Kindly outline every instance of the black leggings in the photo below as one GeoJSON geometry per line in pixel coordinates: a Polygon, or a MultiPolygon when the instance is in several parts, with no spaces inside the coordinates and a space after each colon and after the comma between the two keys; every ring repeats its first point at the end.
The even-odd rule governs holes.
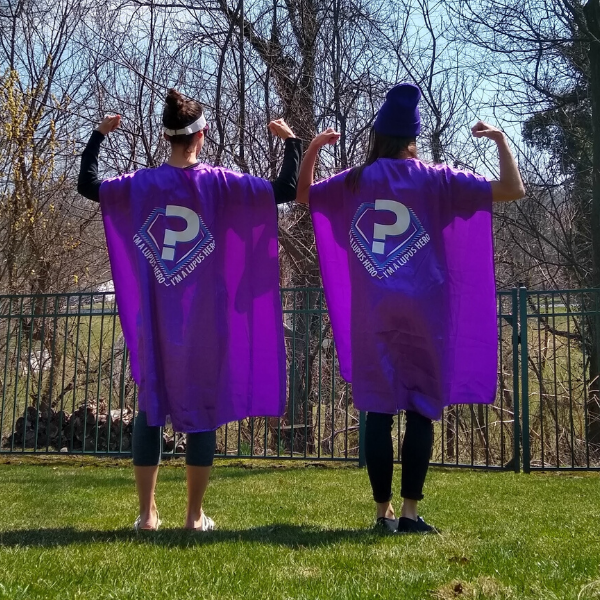
{"type": "MultiPolygon", "coordinates": [[[[406,428],[401,453],[402,465],[401,488],[401,497],[420,501],[423,497],[423,487],[429,464],[433,441],[433,430],[432,421],[413,411],[406,411],[406,428]]],[[[392,440],[393,415],[371,412],[367,412],[365,440],[366,461],[367,469],[373,492],[374,502],[381,503],[388,502],[392,496],[392,483],[394,454],[392,440]]]]}
{"type": "MultiPolygon", "coordinates": [[[[162,438],[161,433],[161,427],[147,425],[147,415],[145,411],[139,411],[134,423],[132,449],[134,466],[156,466],[160,463],[162,438]]],[[[188,433],[186,441],[186,464],[192,466],[212,466],[214,458],[216,443],[216,431],[205,431],[207,432],[188,433]]]]}

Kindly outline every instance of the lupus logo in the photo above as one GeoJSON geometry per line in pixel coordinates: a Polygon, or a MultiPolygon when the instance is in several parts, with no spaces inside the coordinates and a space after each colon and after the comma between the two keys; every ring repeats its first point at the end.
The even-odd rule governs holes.
{"type": "Polygon", "coordinates": [[[392,275],[404,265],[423,247],[431,240],[429,236],[412,210],[396,200],[377,199],[374,203],[363,203],[358,209],[354,217],[350,232],[350,244],[357,257],[371,276],[381,279],[392,275]]]}
{"type": "Polygon", "coordinates": [[[134,242],[152,266],[157,280],[167,286],[176,285],[185,278],[207,257],[212,253],[215,247],[214,238],[198,214],[186,207],[175,205],[168,205],[164,208],[155,208],[139,231],[134,237],[134,242]]]}

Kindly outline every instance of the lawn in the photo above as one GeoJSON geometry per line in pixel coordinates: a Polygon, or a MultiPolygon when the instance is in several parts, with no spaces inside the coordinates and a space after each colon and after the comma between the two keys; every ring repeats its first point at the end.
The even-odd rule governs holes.
{"type": "Polygon", "coordinates": [[[162,531],[136,535],[131,528],[136,512],[132,472],[128,463],[96,460],[10,458],[0,465],[0,599],[194,599],[439,599],[600,599],[600,488],[596,474],[531,474],[431,469],[421,513],[443,531],[441,536],[383,536],[371,532],[373,513],[366,472],[355,467],[217,462],[205,504],[206,512],[216,520],[218,532],[189,534],[181,530],[185,500],[184,469],[180,462],[163,466],[156,496],[163,521],[162,531]]]}

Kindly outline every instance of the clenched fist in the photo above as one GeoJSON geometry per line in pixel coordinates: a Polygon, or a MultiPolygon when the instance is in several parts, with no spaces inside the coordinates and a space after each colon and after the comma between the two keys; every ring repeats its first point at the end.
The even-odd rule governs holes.
{"type": "Polygon", "coordinates": [[[98,126],[96,130],[106,136],[109,133],[115,130],[119,127],[121,120],[121,115],[107,115],[98,126]]]}
{"type": "Polygon", "coordinates": [[[268,126],[269,131],[274,135],[284,140],[288,138],[294,138],[295,136],[291,129],[283,119],[278,119],[270,122],[268,126]]]}
{"type": "Polygon", "coordinates": [[[496,142],[502,141],[504,138],[504,133],[499,129],[493,126],[481,121],[479,121],[476,125],[472,127],[472,133],[474,137],[479,138],[485,137],[492,140],[496,142]]]}

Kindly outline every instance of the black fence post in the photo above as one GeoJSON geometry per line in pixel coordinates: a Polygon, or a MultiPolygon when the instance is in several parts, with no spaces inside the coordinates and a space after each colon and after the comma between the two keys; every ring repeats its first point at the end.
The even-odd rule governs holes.
{"type": "Polygon", "coordinates": [[[512,288],[512,336],[513,358],[513,464],[515,474],[521,471],[521,447],[520,406],[519,364],[519,359],[520,351],[519,347],[521,340],[519,326],[519,297],[518,288],[512,288]]]}
{"type": "Polygon", "coordinates": [[[519,289],[520,336],[521,344],[521,393],[522,415],[522,444],[523,472],[530,473],[530,438],[529,415],[529,397],[528,364],[528,321],[527,290],[523,285],[519,289]]]}

